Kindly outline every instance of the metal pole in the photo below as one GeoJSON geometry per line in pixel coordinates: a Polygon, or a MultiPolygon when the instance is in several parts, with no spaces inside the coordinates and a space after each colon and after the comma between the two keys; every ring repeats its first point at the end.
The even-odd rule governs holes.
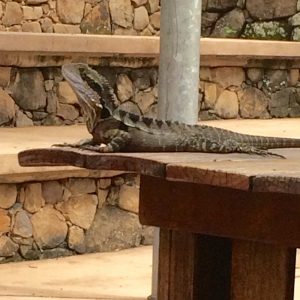
{"type": "MultiPolygon", "coordinates": [[[[161,119],[175,120],[191,124],[198,122],[198,90],[200,59],[201,12],[202,0],[190,0],[186,1],[180,0],[161,0],[161,18],[160,41],[159,89],[158,114],[161,119]]],[[[151,300],[157,300],[158,284],[159,239],[159,230],[157,227],[154,232],[153,255],[152,284],[152,293],[151,300]]]]}
{"type": "Polygon", "coordinates": [[[158,109],[159,117],[163,119],[175,120],[191,124],[197,122],[198,118],[198,91],[200,54],[201,5],[201,0],[190,0],[186,1],[178,0],[161,0],[161,7],[160,55],[159,76],[159,96],[158,109]]]}

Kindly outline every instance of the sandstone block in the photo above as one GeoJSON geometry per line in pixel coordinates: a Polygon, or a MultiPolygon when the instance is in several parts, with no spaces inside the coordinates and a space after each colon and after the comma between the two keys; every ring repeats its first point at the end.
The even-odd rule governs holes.
{"type": "Polygon", "coordinates": [[[54,29],[53,28],[53,23],[51,19],[47,17],[40,20],[40,21],[42,32],[48,33],[52,33],[54,29]]]}
{"type": "Polygon", "coordinates": [[[69,0],[57,0],[57,12],[58,16],[62,23],[71,24],[79,24],[81,21],[83,17],[85,2],[84,0],[75,0],[77,1],[69,0]]]}
{"type": "Polygon", "coordinates": [[[11,207],[15,204],[17,196],[17,189],[15,184],[0,184],[0,208],[7,209],[11,207]]]}
{"type": "Polygon", "coordinates": [[[80,34],[81,32],[79,25],[61,24],[55,24],[54,23],[53,28],[54,33],[76,34],[80,34]]]}
{"type": "Polygon", "coordinates": [[[150,17],[150,23],[155,29],[159,30],[160,28],[160,12],[157,12],[153,13],[150,17]]]}
{"type": "Polygon", "coordinates": [[[85,194],[87,195],[71,196],[67,201],[59,203],[56,206],[57,209],[63,213],[67,220],[71,221],[73,224],[78,226],[84,229],[88,229],[91,225],[94,219],[95,214],[98,202],[97,196],[95,195],[85,194]]]}
{"type": "Polygon", "coordinates": [[[9,215],[8,217],[8,212],[5,210],[0,208],[0,235],[4,233],[6,233],[10,231],[10,227],[11,221],[9,215]]]}
{"type": "Polygon", "coordinates": [[[268,118],[269,116],[267,109],[268,105],[268,99],[262,91],[256,88],[251,87],[243,90],[238,93],[240,104],[240,111],[241,117],[246,118],[268,118]]]}
{"type": "Polygon", "coordinates": [[[159,8],[159,0],[148,0],[147,4],[146,2],[146,7],[149,13],[152,14],[156,12],[159,8]]]}
{"type": "Polygon", "coordinates": [[[10,82],[11,68],[12,67],[0,67],[0,86],[4,88],[8,86],[10,82]]]}
{"type": "Polygon", "coordinates": [[[218,89],[217,84],[208,82],[205,82],[204,85],[204,96],[205,94],[204,101],[204,105],[206,109],[210,109],[214,108],[215,104],[217,100],[218,94],[218,89]]]}
{"type": "Polygon", "coordinates": [[[241,33],[245,23],[245,19],[244,14],[242,10],[237,8],[227,13],[219,19],[218,19],[216,23],[213,31],[211,35],[213,37],[223,37],[232,38],[239,37],[241,33]]]}
{"type": "Polygon", "coordinates": [[[37,110],[46,106],[46,94],[44,86],[44,79],[41,71],[35,68],[29,68],[27,69],[19,69],[16,78],[13,88],[12,95],[15,101],[22,109],[27,110],[37,110]]]}
{"type": "Polygon", "coordinates": [[[22,31],[25,32],[34,32],[41,33],[42,31],[39,21],[38,23],[37,21],[35,22],[26,23],[22,24],[22,31]]]}
{"type": "Polygon", "coordinates": [[[299,69],[290,69],[288,75],[288,83],[290,86],[294,86],[298,83],[299,79],[299,69]]]}
{"type": "Polygon", "coordinates": [[[57,111],[57,115],[61,117],[65,120],[67,120],[74,121],[79,115],[79,111],[72,105],[60,103],[58,106],[57,111]]]}
{"type": "Polygon", "coordinates": [[[108,189],[99,189],[97,190],[98,202],[98,208],[102,208],[104,204],[106,201],[109,191],[108,189]]]}
{"type": "Polygon", "coordinates": [[[83,229],[80,228],[76,226],[72,226],[69,228],[68,239],[68,244],[69,248],[74,250],[79,253],[84,253],[86,249],[85,244],[85,237],[83,229]]]}
{"type": "Polygon", "coordinates": [[[86,242],[87,252],[98,252],[111,251],[129,248],[140,245],[141,239],[141,232],[142,228],[138,220],[138,216],[121,210],[115,207],[110,206],[106,206],[97,211],[94,222],[90,228],[86,233],[86,237],[85,242],[86,242]],[[110,221],[114,219],[114,223],[110,221]]]}
{"type": "Polygon", "coordinates": [[[96,184],[94,179],[86,178],[71,178],[67,181],[66,186],[69,190],[73,196],[75,196],[85,194],[95,193],[96,191],[96,184]]]}
{"type": "Polygon", "coordinates": [[[247,0],[246,3],[246,7],[250,14],[254,19],[261,20],[266,20],[282,18],[296,14],[297,10],[297,0],[286,1],[284,2],[280,0],[267,0],[269,1],[263,0],[247,0]]]}
{"type": "Polygon", "coordinates": [[[101,189],[108,189],[111,185],[111,178],[102,178],[98,180],[98,188],[101,189]]]}
{"type": "Polygon", "coordinates": [[[254,83],[256,83],[263,79],[264,71],[262,68],[251,68],[247,69],[247,77],[254,83]]]}
{"type": "Polygon", "coordinates": [[[138,214],[139,208],[139,188],[135,186],[123,185],[122,185],[120,189],[119,196],[119,207],[130,212],[138,214]]]}
{"type": "Polygon", "coordinates": [[[67,104],[77,104],[78,102],[77,96],[67,81],[62,81],[58,83],[58,91],[57,89],[58,94],[58,98],[59,102],[67,104]]]}
{"type": "Polygon", "coordinates": [[[145,90],[149,88],[151,84],[150,79],[149,73],[144,70],[133,70],[131,73],[131,77],[133,81],[134,85],[137,90],[145,90]]]}
{"type": "Polygon", "coordinates": [[[15,255],[19,247],[16,243],[15,243],[8,237],[4,235],[2,236],[0,236],[0,257],[10,257],[15,255]]]}
{"type": "Polygon", "coordinates": [[[244,68],[236,67],[219,67],[213,69],[213,81],[219,84],[224,88],[231,87],[229,86],[234,86],[239,87],[245,80],[245,73],[243,69],[244,68]]]}
{"type": "Polygon", "coordinates": [[[133,15],[133,8],[132,8],[130,0],[111,0],[109,1],[109,5],[112,21],[113,23],[125,28],[132,27],[133,15]]]}
{"type": "Polygon", "coordinates": [[[47,206],[32,216],[31,220],[33,228],[33,235],[35,240],[40,247],[44,249],[57,247],[59,245],[66,239],[68,228],[64,218],[62,214],[51,207],[47,206]]]}
{"type": "Polygon", "coordinates": [[[139,7],[134,9],[134,20],[133,25],[134,23],[134,29],[138,30],[142,30],[147,27],[147,26],[149,23],[149,18],[148,13],[145,7],[143,6],[139,7]]]}
{"type": "Polygon", "coordinates": [[[37,20],[41,18],[43,14],[43,10],[42,7],[34,7],[28,6],[24,6],[22,7],[23,11],[23,16],[25,20],[37,20]]]}
{"type": "Polygon", "coordinates": [[[22,10],[20,4],[17,3],[12,1],[10,1],[6,3],[5,12],[3,17],[2,20],[3,25],[8,26],[16,25],[21,23],[23,16],[22,10]]]}
{"type": "Polygon", "coordinates": [[[269,106],[270,114],[274,117],[287,117],[289,113],[289,108],[291,100],[295,97],[296,92],[294,88],[285,88],[281,90],[276,92],[271,95],[271,99],[269,102],[269,106]]]}
{"type": "Polygon", "coordinates": [[[24,210],[21,210],[16,213],[13,230],[13,234],[20,236],[24,238],[28,238],[32,236],[33,231],[32,229],[32,225],[30,219],[28,215],[24,210]]]}
{"type": "Polygon", "coordinates": [[[207,81],[212,81],[212,74],[213,69],[208,67],[201,67],[200,70],[200,80],[207,81]]]}
{"type": "Polygon", "coordinates": [[[63,199],[63,189],[61,184],[57,181],[47,181],[42,183],[42,195],[45,200],[46,203],[49,204],[55,204],[62,201],[63,199]]]}
{"type": "Polygon", "coordinates": [[[7,92],[1,89],[0,90],[0,125],[10,123],[15,117],[15,103],[13,99],[7,94],[7,92]]]}
{"type": "Polygon", "coordinates": [[[34,125],[32,120],[25,114],[22,111],[18,110],[16,114],[16,127],[25,127],[32,126],[34,125]]]}
{"type": "Polygon", "coordinates": [[[135,101],[138,105],[142,112],[145,113],[151,106],[152,105],[156,102],[156,99],[152,92],[145,92],[141,91],[136,94],[134,99],[135,101]]]}
{"type": "Polygon", "coordinates": [[[226,119],[236,118],[238,115],[239,107],[238,98],[235,92],[224,90],[220,95],[217,100],[214,110],[219,117],[226,119]]]}
{"type": "Polygon", "coordinates": [[[95,34],[111,34],[111,29],[112,31],[111,25],[109,9],[108,1],[101,1],[98,5],[94,6],[85,16],[82,21],[80,26],[81,28],[82,33],[95,34]]]}
{"type": "Polygon", "coordinates": [[[116,85],[117,89],[117,93],[118,99],[122,102],[127,100],[134,96],[134,87],[132,82],[129,77],[125,74],[120,74],[117,78],[116,85]]]}
{"type": "Polygon", "coordinates": [[[24,193],[21,194],[20,197],[24,197],[24,199],[20,199],[22,203],[24,200],[24,207],[28,212],[33,213],[39,211],[44,204],[44,200],[42,194],[41,183],[33,183],[31,184],[27,184],[24,189],[24,193]]]}

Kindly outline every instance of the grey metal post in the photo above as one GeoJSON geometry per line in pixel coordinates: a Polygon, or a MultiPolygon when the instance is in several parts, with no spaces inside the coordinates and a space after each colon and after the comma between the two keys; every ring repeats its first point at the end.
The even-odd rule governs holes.
{"type": "Polygon", "coordinates": [[[159,97],[158,108],[159,118],[166,119],[176,120],[191,124],[197,122],[198,116],[198,88],[199,74],[200,52],[201,10],[201,0],[189,0],[185,1],[179,0],[161,0],[161,7],[160,55],[159,76],[159,97]]]}
{"type": "MultiPolygon", "coordinates": [[[[201,12],[202,0],[161,0],[160,58],[159,73],[159,91],[158,112],[159,118],[163,119],[176,120],[191,124],[196,123],[198,119],[198,90],[200,59],[201,12]]],[[[161,300],[157,299],[159,248],[159,230],[157,227],[154,234],[153,257],[152,282],[152,300],[161,300]]]]}

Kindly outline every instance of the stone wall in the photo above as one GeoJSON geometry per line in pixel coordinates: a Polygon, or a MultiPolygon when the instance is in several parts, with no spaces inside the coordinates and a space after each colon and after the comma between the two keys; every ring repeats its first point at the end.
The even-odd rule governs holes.
{"type": "MultiPolygon", "coordinates": [[[[1,0],[0,5],[0,31],[9,31],[38,32],[54,33],[124,34],[131,35],[159,35],[160,25],[160,0],[154,0],[38,0],[23,0],[13,1],[1,0]]],[[[288,40],[300,40],[300,0],[283,1],[279,0],[268,1],[260,0],[226,0],[222,1],[210,0],[203,0],[202,36],[237,38],[236,37],[265,39],[288,40]]]]}
{"type": "MultiPolygon", "coordinates": [[[[221,67],[211,68],[201,68],[201,77],[199,83],[199,119],[203,120],[223,118],[227,119],[234,118],[253,118],[300,117],[300,92],[299,69],[276,68],[276,64],[272,63],[272,68],[267,66],[263,68],[221,67]]],[[[0,119],[0,126],[19,127],[37,125],[57,125],[82,123],[83,119],[76,96],[66,81],[64,81],[59,68],[18,68],[2,67],[0,71],[0,119]]],[[[120,103],[129,100],[136,101],[144,115],[156,116],[158,89],[157,83],[158,75],[157,67],[134,69],[118,67],[102,67],[97,69],[108,78],[115,91],[120,103]]]]}
{"type": "Polygon", "coordinates": [[[8,1],[0,1],[0,31],[7,31],[40,32],[53,33],[78,33],[101,34],[117,34],[140,35],[156,35],[159,31],[159,21],[160,17],[159,6],[159,0],[58,0],[28,0],[8,1]]]}
{"type": "Polygon", "coordinates": [[[16,261],[26,259],[37,259],[71,255],[77,253],[82,253],[110,251],[148,244],[152,243],[152,228],[140,225],[137,214],[138,208],[139,178],[133,175],[125,174],[117,177],[96,179],[88,178],[71,178],[62,180],[16,184],[0,184],[0,262],[16,261]]]}

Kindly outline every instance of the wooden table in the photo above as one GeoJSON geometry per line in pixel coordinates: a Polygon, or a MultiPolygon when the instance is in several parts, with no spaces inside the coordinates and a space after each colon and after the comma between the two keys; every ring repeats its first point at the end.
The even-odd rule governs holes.
{"type": "Polygon", "coordinates": [[[19,153],[19,161],[22,166],[53,165],[72,165],[92,169],[112,169],[141,173],[140,206],[140,220],[142,224],[160,227],[159,287],[158,300],[282,300],[293,300],[296,248],[300,246],[300,149],[282,149],[275,152],[285,155],[287,159],[272,157],[266,158],[241,154],[165,153],[147,153],[99,154],[86,151],[53,148],[27,150],[19,153]]]}

